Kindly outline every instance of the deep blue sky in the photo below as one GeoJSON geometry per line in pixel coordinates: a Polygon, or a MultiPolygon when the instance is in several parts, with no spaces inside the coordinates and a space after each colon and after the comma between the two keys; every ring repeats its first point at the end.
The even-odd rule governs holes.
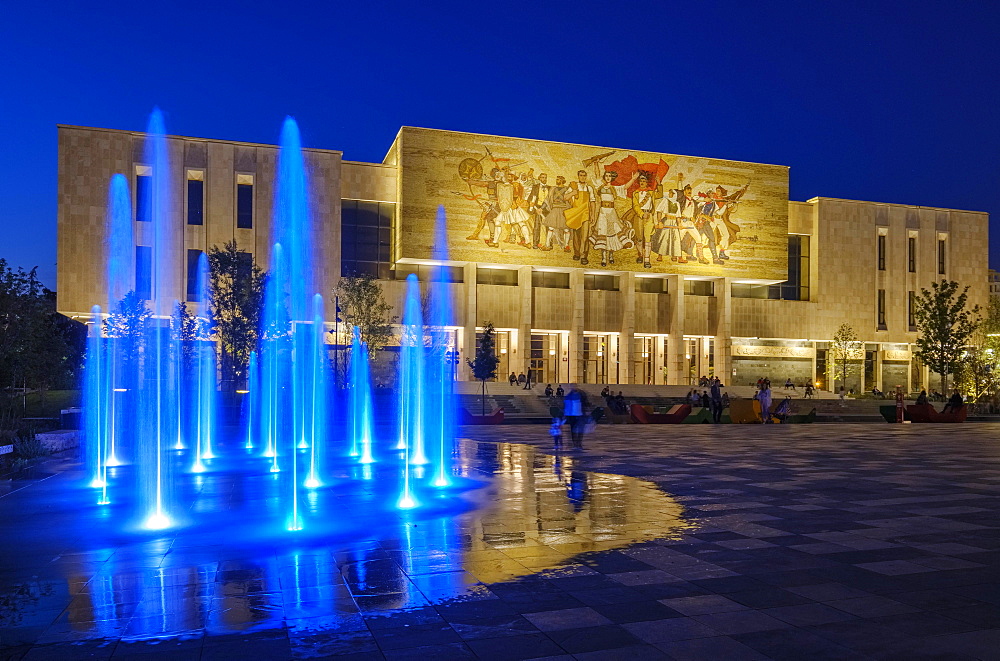
{"type": "MultiPolygon", "coordinates": [[[[340,149],[352,160],[380,160],[401,124],[791,165],[791,199],[804,200],[817,195],[1000,212],[1000,146],[998,77],[1000,18],[998,3],[862,2],[590,2],[531,3],[255,2],[3,3],[0,24],[0,126],[4,129],[0,162],[0,256],[24,267],[38,266],[44,282],[55,288],[56,123],[142,130],[154,104],[166,111],[168,133],[274,143],[286,113],[298,118],[306,146],[340,149]]],[[[1000,235],[991,239],[991,265],[1000,264],[1000,235]]]]}

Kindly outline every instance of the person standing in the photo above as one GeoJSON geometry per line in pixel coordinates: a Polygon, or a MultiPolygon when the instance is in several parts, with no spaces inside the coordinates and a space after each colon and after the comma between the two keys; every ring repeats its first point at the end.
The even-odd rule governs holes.
{"type": "Polygon", "coordinates": [[[761,415],[763,424],[767,424],[771,423],[770,409],[772,397],[769,379],[765,379],[759,392],[758,398],[761,408],[761,415]]]}
{"type": "Polygon", "coordinates": [[[585,393],[573,384],[569,393],[565,398],[564,407],[565,417],[570,425],[572,445],[574,450],[583,450],[583,437],[587,418],[586,413],[588,406],[587,398],[585,393]]]}
{"type": "Polygon", "coordinates": [[[710,390],[710,406],[713,419],[713,423],[717,424],[721,423],[721,418],[723,410],[722,395],[721,388],[722,388],[720,379],[717,376],[713,381],[710,390]]]}
{"type": "Polygon", "coordinates": [[[567,252],[571,250],[569,235],[570,230],[567,226],[566,210],[571,206],[568,197],[570,190],[563,176],[557,176],[555,186],[549,188],[542,208],[542,212],[539,216],[539,226],[547,227],[547,236],[544,241],[544,245],[538,246],[541,250],[550,251],[557,245],[567,252]]]}

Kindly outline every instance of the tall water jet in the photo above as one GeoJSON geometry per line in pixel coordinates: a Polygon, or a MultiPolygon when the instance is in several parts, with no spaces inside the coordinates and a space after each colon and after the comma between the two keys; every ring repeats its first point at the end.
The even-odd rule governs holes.
{"type": "Polygon", "coordinates": [[[145,160],[149,169],[149,190],[139,219],[150,222],[152,245],[149,289],[153,315],[146,328],[145,350],[142,364],[143,378],[138,407],[140,429],[151,429],[151,438],[143,436],[141,442],[137,439],[138,496],[143,526],[148,529],[162,529],[172,525],[169,513],[171,476],[171,465],[165,451],[171,439],[176,438],[176,393],[170,392],[175,383],[171,378],[171,347],[169,325],[165,326],[176,306],[178,290],[177,267],[179,256],[178,232],[172,217],[173,210],[170,192],[170,167],[162,113],[155,108],[150,117],[145,144],[145,160]]]}
{"type": "MultiPolygon", "coordinates": [[[[133,287],[134,231],[131,197],[127,178],[121,174],[113,174],[109,183],[106,219],[107,237],[106,248],[106,280],[107,310],[111,310],[133,287]]],[[[123,414],[122,400],[126,398],[130,386],[135,386],[134,380],[125,375],[119,338],[109,337],[105,339],[107,367],[106,417],[106,467],[120,466],[119,449],[127,426],[123,414]]],[[[100,319],[95,319],[97,330],[101,334],[100,319]]]]}
{"type": "Polygon", "coordinates": [[[401,358],[397,388],[399,400],[399,442],[397,446],[403,448],[403,482],[402,491],[398,504],[399,508],[411,508],[417,505],[412,493],[410,464],[419,465],[428,463],[424,452],[422,392],[425,386],[423,374],[424,360],[424,346],[423,323],[420,307],[420,294],[419,283],[415,274],[409,274],[407,278],[402,334],[400,340],[401,358]]]}
{"type": "Polygon", "coordinates": [[[309,448],[309,468],[305,486],[313,490],[322,485],[320,477],[322,463],[326,448],[325,437],[327,423],[325,394],[326,374],[328,363],[324,338],[325,328],[323,313],[324,303],[322,295],[317,293],[313,297],[313,313],[312,324],[309,328],[310,350],[308,354],[308,362],[311,369],[307,392],[307,401],[308,409],[306,419],[308,424],[309,448]]]}
{"type": "Polygon", "coordinates": [[[444,262],[447,258],[446,217],[444,207],[439,205],[436,221],[435,259],[441,260],[432,276],[430,285],[430,330],[431,342],[427,360],[428,374],[428,389],[425,401],[427,438],[434,457],[435,470],[432,484],[440,488],[451,484],[450,470],[452,446],[455,427],[455,410],[453,394],[453,367],[456,357],[453,336],[448,327],[452,322],[450,291],[444,276],[444,262]]]}
{"type": "Polygon", "coordinates": [[[203,253],[199,256],[196,289],[199,303],[196,324],[196,357],[197,370],[196,379],[196,402],[195,417],[197,438],[194,471],[199,472],[204,470],[203,460],[215,459],[213,444],[215,432],[217,399],[217,369],[215,345],[207,335],[210,322],[209,295],[209,268],[207,256],[203,253]]]}
{"type": "MultiPolygon", "coordinates": [[[[288,420],[281,428],[284,439],[279,439],[274,428],[274,453],[279,453],[280,441],[285,439],[291,457],[290,531],[303,528],[299,513],[299,493],[297,449],[308,450],[316,445],[313,431],[325,427],[326,420],[316,418],[321,412],[320,402],[326,402],[325,379],[315,361],[317,342],[322,342],[322,329],[314,321],[314,297],[318,292],[318,282],[315,277],[311,220],[308,208],[308,186],[299,130],[295,121],[289,117],[284,120],[281,133],[272,230],[275,248],[272,260],[272,274],[268,281],[269,314],[274,322],[283,309],[290,324],[287,340],[293,360],[288,361],[287,375],[279,375],[280,370],[271,370],[271,380],[279,376],[289,401],[288,420]]],[[[310,471],[316,466],[310,460],[310,471]]]]}
{"type": "Polygon", "coordinates": [[[352,335],[350,379],[348,394],[351,419],[350,429],[352,450],[350,456],[360,456],[359,463],[370,464],[374,462],[372,447],[373,428],[369,362],[367,344],[361,341],[358,327],[354,327],[352,335]]]}
{"type": "Polygon", "coordinates": [[[85,437],[84,442],[86,461],[90,479],[90,486],[102,490],[99,502],[107,502],[107,402],[109,393],[107,373],[108,362],[104,350],[101,329],[101,307],[96,305],[92,307],[93,324],[88,329],[83,398],[84,402],[83,420],[85,437]]]}
{"type": "Polygon", "coordinates": [[[259,407],[257,400],[259,393],[258,352],[251,351],[249,359],[247,382],[247,391],[243,400],[244,406],[244,425],[246,430],[245,443],[245,449],[253,450],[255,446],[254,441],[257,429],[254,423],[259,407]]]}

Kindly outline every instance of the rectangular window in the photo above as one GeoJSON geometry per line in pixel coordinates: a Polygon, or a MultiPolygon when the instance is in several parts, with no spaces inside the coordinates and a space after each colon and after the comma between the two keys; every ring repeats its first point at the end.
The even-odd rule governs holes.
{"type": "Polygon", "coordinates": [[[343,275],[369,275],[373,277],[386,279],[390,277],[390,269],[392,224],[395,212],[395,203],[341,199],[341,271],[343,275]]]}
{"type": "Polygon", "coordinates": [[[877,322],[879,330],[887,330],[886,319],[886,312],[885,289],[879,289],[877,293],[877,322]]]}
{"type": "Polygon", "coordinates": [[[136,246],[135,253],[135,290],[137,294],[141,299],[148,300],[151,298],[152,276],[152,249],[148,246],[136,246]]]}
{"type": "Polygon", "coordinates": [[[532,271],[532,286],[538,288],[549,288],[570,289],[570,284],[569,273],[558,272],[532,271]]]}
{"type": "Polygon", "coordinates": [[[938,275],[946,275],[946,240],[942,238],[939,238],[938,243],[938,275]]]}
{"type": "Polygon", "coordinates": [[[877,238],[877,254],[878,270],[882,271],[886,270],[886,234],[879,234],[877,238]]]}
{"type": "Polygon", "coordinates": [[[203,251],[195,249],[187,249],[187,301],[192,302],[202,302],[200,294],[198,278],[199,274],[199,261],[203,251]]]}
{"type": "Polygon", "coordinates": [[[684,291],[685,295],[702,296],[714,296],[714,281],[710,280],[684,280],[684,291]]]}
{"type": "Polygon", "coordinates": [[[635,289],[637,292],[661,294],[667,293],[667,283],[665,279],[661,278],[635,278],[635,289]]]}
{"type": "Polygon", "coordinates": [[[247,184],[241,183],[237,185],[237,228],[244,229],[252,229],[253,225],[253,184],[247,184]]]}
{"type": "Polygon", "coordinates": [[[187,179],[187,225],[203,225],[204,193],[204,180],[187,179]]]}
{"type": "Polygon", "coordinates": [[[411,274],[415,274],[420,282],[441,282],[464,283],[464,267],[441,265],[435,265],[397,264],[395,269],[392,273],[392,278],[396,280],[404,280],[411,274]]]}
{"type": "Polygon", "coordinates": [[[619,291],[619,277],[614,275],[592,274],[585,274],[584,279],[584,286],[586,290],[619,291]]]}
{"type": "Polygon", "coordinates": [[[516,286],[518,285],[518,271],[510,269],[477,268],[477,284],[516,286]]]}
{"type": "Polygon", "coordinates": [[[916,273],[916,237],[910,236],[912,237],[908,237],[908,273],[916,273]]]}
{"type": "Polygon", "coordinates": [[[914,291],[908,291],[908,310],[907,314],[908,318],[908,325],[910,331],[915,330],[916,325],[915,318],[916,299],[916,295],[914,291]]]}
{"type": "MultiPolygon", "coordinates": [[[[152,182],[150,173],[137,174],[135,180],[135,188],[136,220],[140,222],[150,222],[152,217],[152,182]]],[[[145,168],[144,172],[148,172],[150,168],[145,168]]]]}

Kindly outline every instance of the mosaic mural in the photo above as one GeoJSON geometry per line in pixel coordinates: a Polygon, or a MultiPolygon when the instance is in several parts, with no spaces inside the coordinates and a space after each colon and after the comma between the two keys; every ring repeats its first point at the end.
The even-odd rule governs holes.
{"type": "Polygon", "coordinates": [[[782,280],[787,274],[788,168],[779,166],[424,129],[403,128],[389,157],[398,159],[401,212],[396,258],[435,259],[447,253],[451,260],[498,264],[592,268],[782,280]],[[439,204],[447,211],[446,247],[435,233],[435,216],[439,204]]]}

